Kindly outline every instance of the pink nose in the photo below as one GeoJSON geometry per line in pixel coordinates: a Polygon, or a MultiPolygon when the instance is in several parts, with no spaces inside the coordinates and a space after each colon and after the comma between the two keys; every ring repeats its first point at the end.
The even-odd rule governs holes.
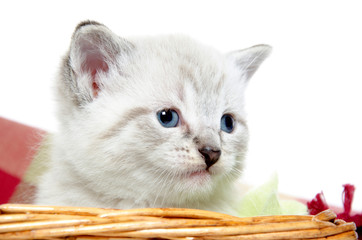
{"type": "Polygon", "coordinates": [[[198,150],[202,155],[204,158],[205,162],[207,166],[207,170],[209,168],[217,162],[221,154],[221,150],[217,149],[214,149],[210,147],[207,146],[202,148],[198,150]]]}

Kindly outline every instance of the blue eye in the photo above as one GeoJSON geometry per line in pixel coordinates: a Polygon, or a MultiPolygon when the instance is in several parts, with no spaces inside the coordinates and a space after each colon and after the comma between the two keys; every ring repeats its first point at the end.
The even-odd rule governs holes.
{"type": "Polygon", "coordinates": [[[225,132],[230,133],[233,131],[234,127],[234,120],[232,116],[228,114],[224,114],[221,119],[221,130],[225,132]]]}
{"type": "Polygon", "coordinates": [[[157,116],[159,121],[162,126],[167,128],[176,127],[179,121],[179,117],[176,111],[171,109],[167,109],[169,110],[162,110],[157,113],[157,116]]]}

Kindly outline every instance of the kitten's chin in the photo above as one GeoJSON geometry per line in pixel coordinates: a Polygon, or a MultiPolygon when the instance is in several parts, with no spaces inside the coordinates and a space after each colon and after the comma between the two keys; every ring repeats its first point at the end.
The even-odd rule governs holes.
{"type": "Polygon", "coordinates": [[[211,175],[209,171],[205,170],[196,170],[198,171],[194,171],[187,174],[189,175],[185,175],[190,178],[195,178],[199,179],[199,178],[201,179],[210,178],[211,175]]]}
{"type": "Polygon", "coordinates": [[[195,170],[197,171],[192,171],[185,174],[183,177],[186,182],[189,182],[195,186],[196,185],[203,185],[208,184],[212,181],[210,172],[206,170],[195,170]]]}

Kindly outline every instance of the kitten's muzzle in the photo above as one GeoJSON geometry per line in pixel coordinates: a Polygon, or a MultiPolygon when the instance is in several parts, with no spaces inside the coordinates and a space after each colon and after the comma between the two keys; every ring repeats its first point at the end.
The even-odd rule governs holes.
{"type": "Polygon", "coordinates": [[[217,162],[221,154],[221,150],[220,149],[216,149],[208,146],[206,147],[202,147],[204,148],[199,149],[199,151],[203,157],[207,166],[207,170],[208,169],[217,162]]]}

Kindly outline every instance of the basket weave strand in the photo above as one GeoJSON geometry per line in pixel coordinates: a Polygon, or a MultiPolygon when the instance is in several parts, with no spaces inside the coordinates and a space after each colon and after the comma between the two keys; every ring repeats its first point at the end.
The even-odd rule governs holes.
{"type": "Polygon", "coordinates": [[[297,215],[269,216],[240,218],[224,214],[201,210],[172,208],[166,209],[154,208],[123,210],[79,207],[66,207],[44,206],[13,204],[0,205],[0,239],[8,240],[19,239],[44,239],[95,240],[115,240],[126,239],[130,240],[163,239],[177,240],[204,239],[251,239],[265,240],[286,239],[331,239],[341,239],[348,240],[357,239],[355,224],[336,219],[336,215],[332,211],[327,210],[315,216],[301,216],[297,215]]]}

